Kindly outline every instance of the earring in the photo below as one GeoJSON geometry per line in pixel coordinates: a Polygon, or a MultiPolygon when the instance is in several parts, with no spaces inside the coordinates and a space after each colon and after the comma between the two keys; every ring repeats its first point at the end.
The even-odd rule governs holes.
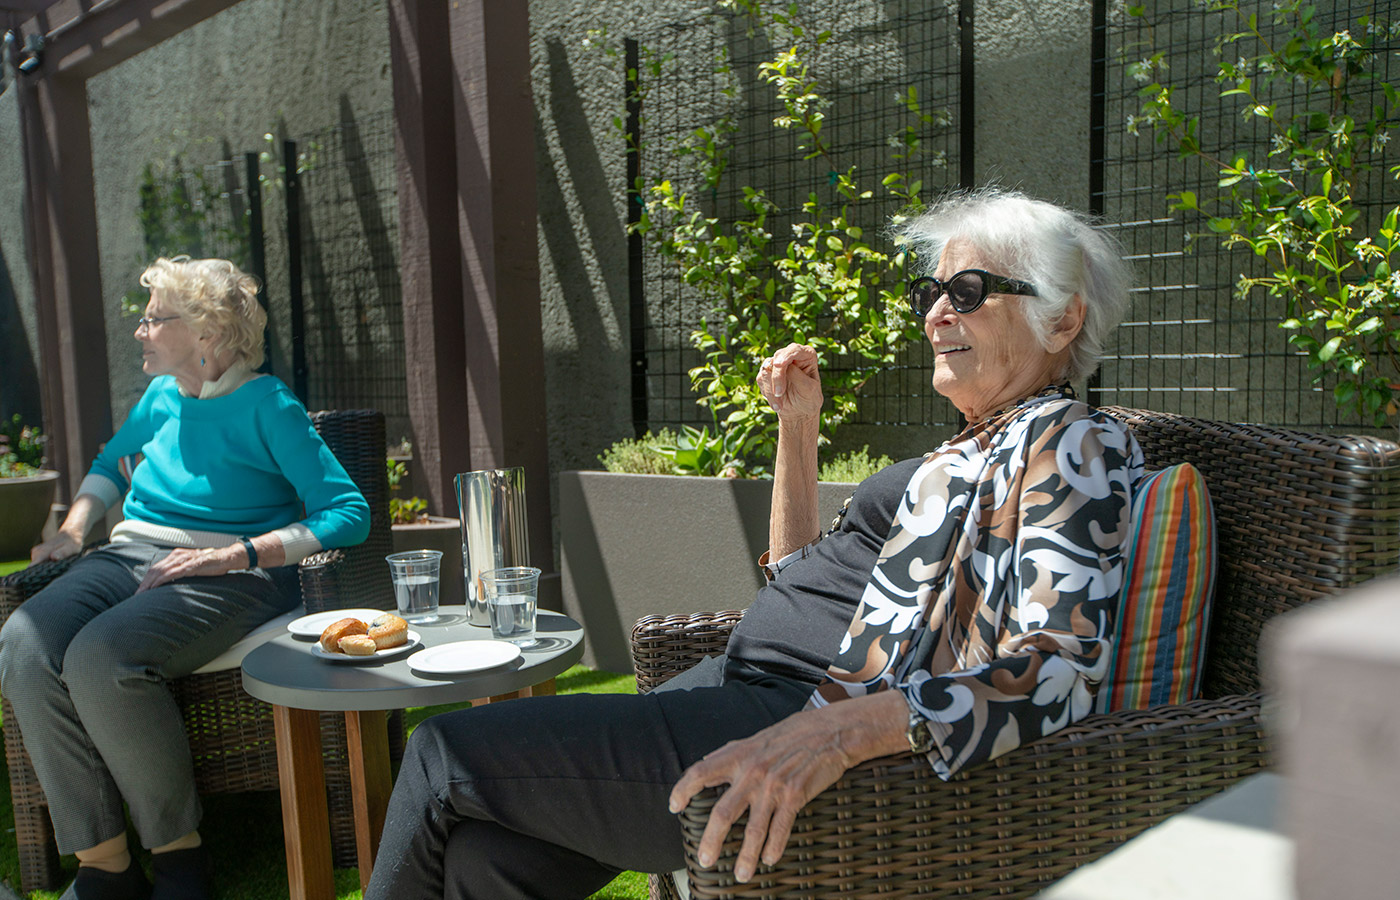
{"type": "Polygon", "coordinates": [[[201,357],[200,364],[203,368],[206,364],[205,358],[201,357]]]}

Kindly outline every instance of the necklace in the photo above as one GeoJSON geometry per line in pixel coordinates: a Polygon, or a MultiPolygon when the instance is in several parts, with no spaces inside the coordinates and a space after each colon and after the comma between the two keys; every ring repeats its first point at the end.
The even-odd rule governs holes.
{"type": "Polygon", "coordinates": [[[1032,401],[1044,398],[1063,398],[1073,400],[1078,399],[1072,385],[1068,383],[1049,385],[1032,394],[1011,403],[969,425],[985,424],[991,422],[1017,410],[1024,405],[1032,401]]]}

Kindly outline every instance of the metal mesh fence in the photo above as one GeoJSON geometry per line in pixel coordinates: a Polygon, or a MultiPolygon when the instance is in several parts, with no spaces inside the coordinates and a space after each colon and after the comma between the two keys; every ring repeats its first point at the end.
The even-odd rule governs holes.
{"type": "MultiPolygon", "coordinates": [[[[812,73],[829,102],[822,133],[843,165],[855,165],[863,186],[881,191],[880,179],[890,171],[905,171],[923,181],[925,196],[958,183],[960,91],[958,2],[932,3],[901,0],[857,7],[834,0],[799,3],[799,20],[810,33],[829,29],[833,36],[811,56],[812,73]],[[949,125],[922,128],[920,153],[911,160],[894,160],[899,135],[912,120],[899,96],[913,87],[923,111],[945,113],[949,125]]],[[[687,180],[668,150],[725,115],[734,121],[728,167],[718,187],[702,199],[707,213],[729,222],[745,215],[743,187],[762,188],[778,207],[766,221],[775,243],[787,240],[810,192],[829,202],[834,196],[832,164],[803,158],[794,133],[772,125],[783,110],[771,87],[760,80],[757,67],[778,53],[765,34],[748,32],[746,19],[710,14],[633,36],[646,54],[670,60],[654,77],[643,67],[644,93],[642,174],[649,180],[679,177],[681,190],[698,191],[698,179],[687,180]],[[716,71],[716,60],[726,61],[725,71],[716,71]]],[[[675,262],[647,250],[641,255],[645,296],[646,425],[654,429],[682,424],[709,425],[711,413],[697,405],[687,372],[702,361],[689,339],[708,312],[681,281],[675,262]]],[[[859,411],[850,421],[857,425],[954,424],[957,412],[929,387],[930,350],[922,341],[865,386],[859,411]]],[[[881,233],[898,206],[893,200],[859,224],[868,236],[881,233]]]]}
{"type": "Polygon", "coordinates": [[[308,404],[311,408],[374,408],[384,412],[390,442],[412,435],[408,418],[401,289],[398,267],[398,209],[392,110],[345,121],[329,130],[296,138],[300,164],[302,281],[305,315],[308,404]]]}
{"type": "Polygon", "coordinates": [[[188,163],[178,158],[164,162],[148,164],[143,171],[138,212],[144,244],[143,264],[161,256],[187,255],[194,258],[227,258],[246,271],[253,271],[245,159],[238,156],[206,163],[188,163]]]}
{"type": "MultiPolygon", "coordinates": [[[[1132,307],[1106,356],[1100,378],[1100,402],[1149,408],[1208,418],[1324,430],[1369,431],[1334,402],[1329,384],[1315,385],[1305,357],[1287,342],[1287,333],[1278,327],[1285,303],[1257,289],[1244,299],[1234,296],[1238,276],[1263,274],[1262,261],[1246,249],[1227,250],[1196,213],[1170,211],[1166,194],[1189,190],[1211,194],[1219,175],[1195,160],[1182,160],[1170,146],[1156,141],[1146,125],[1136,137],[1127,125],[1143,106],[1132,66],[1157,51],[1165,54],[1166,69],[1155,77],[1175,89],[1181,108],[1200,114],[1199,138],[1206,153],[1232,158],[1232,152],[1269,146],[1269,136],[1258,117],[1244,116],[1239,98],[1219,96],[1228,85],[1216,84],[1218,36],[1242,29],[1234,13],[1211,11],[1192,1],[1147,4],[1147,16],[1124,16],[1122,5],[1111,4],[1107,23],[1104,151],[1102,213],[1126,246],[1137,275],[1132,307]]],[[[1356,26],[1356,18],[1367,14],[1374,23],[1396,20],[1400,2],[1344,1],[1320,6],[1317,23],[1326,32],[1356,26]]],[[[1382,176],[1388,161],[1380,154],[1363,200],[1373,211],[1400,198],[1395,181],[1382,176]]],[[[1285,110],[1304,102],[1297,84],[1272,84],[1267,98],[1285,110]]],[[[1400,73],[1394,51],[1376,55],[1378,79],[1388,81],[1400,73]]],[[[1252,5],[1265,36],[1276,37],[1268,2],[1252,5]]],[[[1368,110],[1381,89],[1374,83],[1360,87],[1359,108],[1368,110]]]]}

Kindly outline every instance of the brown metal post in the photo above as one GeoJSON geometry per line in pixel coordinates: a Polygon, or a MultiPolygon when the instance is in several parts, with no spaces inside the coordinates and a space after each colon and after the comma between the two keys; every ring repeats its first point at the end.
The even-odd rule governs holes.
{"type": "Polygon", "coordinates": [[[553,558],[538,270],[533,125],[527,4],[474,0],[448,5],[432,0],[390,0],[389,13],[399,160],[400,241],[410,416],[415,430],[415,482],[437,510],[454,510],[451,476],[460,471],[521,465],[526,469],[532,563],[552,571],[553,558]]]}
{"type": "Polygon", "coordinates": [[[437,0],[391,0],[388,4],[397,160],[401,280],[409,414],[414,432],[414,485],[437,513],[455,509],[451,478],[455,473],[471,469],[465,374],[466,365],[457,210],[453,107],[455,91],[448,37],[449,18],[446,5],[437,0]]]}
{"type": "Polygon", "coordinates": [[[51,75],[33,80],[19,96],[24,124],[27,195],[34,220],[31,262],[37,298],[46,414],[55,442],[50,461],[65,473],[65,498],[69,500],[100,446],[112,433],[105,323],[103,316],[86,81],[76,76],[51,75]]]}
{"type": "Polygon", "coordinates": [[[534,121],[530,65],[528,4],[474,0],[453,5],[451,15],[452,56],[456,72],[457,205],[460,221],[471,459],[473,469],[518,466],[525,468],[532,563],[553,572],[552,531],[538,255],[534,121]]]}
{"type": "Polygon", "coordinates": [[[103,311],[86,80],[239,1],[235,0],[129,0],[96,4],[83,0],[21,0],[8,4],[9,9],[35,15],[21,24],[21,38],[43,36],[43,57],[35,71],[17,76],[26,183],[26,213],[30,266],[37,299],[43,403],[50,442],[50,461],[64,473],[63,499],[68,501],[99,447],[113,432],[103,311]]]}

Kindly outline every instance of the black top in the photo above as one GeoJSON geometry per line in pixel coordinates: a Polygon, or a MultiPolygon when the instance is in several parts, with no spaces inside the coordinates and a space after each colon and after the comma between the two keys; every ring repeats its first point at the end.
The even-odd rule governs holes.
{"type": "Polygon", "coordinates": [[[809,557],[787,565],[778,576],[759,591],[756,598],[734,630],[727,645],[726,679],[751,679],[753,669],[816,685],[821,683],[856,610],[892,524],[899,499],[922,460],[922,456],[890,465],[859,484],[838,528],[818,543],[809,557]]]}

